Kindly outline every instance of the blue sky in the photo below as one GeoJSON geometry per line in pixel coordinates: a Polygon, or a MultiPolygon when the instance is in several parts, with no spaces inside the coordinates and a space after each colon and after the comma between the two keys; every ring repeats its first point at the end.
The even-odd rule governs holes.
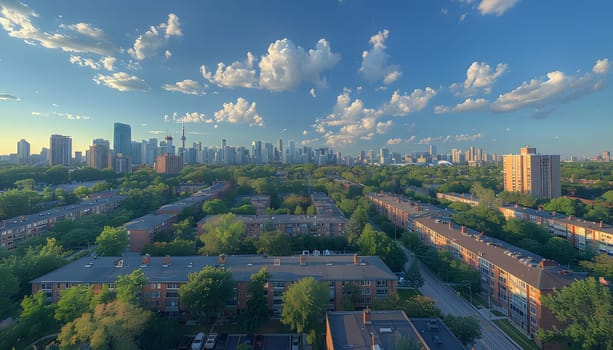
{"type": "Polygon", "coordinates": [[[429,144],[436,145],[440,154],[474,145],[499,154],[518,152],[520,146],[531,145],[543,153],[590,155],[613,149],[613,93],[610,82],[613,53],[613,1],[597,0],[588,2],[540,0],[367,1],[363,0],[255,1],[131,1],[128,7],[124,1],[26,1],[0,0],[0,120],[3,132],[0,154],[16,153],[16,143],[23,137],[31,143],[33,154],[48,146],[50,133],[73,136],[73,151],[85,150],[94,138],[112,139],[114,121],[131,124],[133,141],[180,134],[182,120],[185,124],[188,145],[198,140],[207,146],[219,145],[224,137],[230,145],[249,145],[253,139],[274,143],[279,138],[314,147],[327,146],[346,154],[383,147],[402,153],[426,150],[429,144]]]}

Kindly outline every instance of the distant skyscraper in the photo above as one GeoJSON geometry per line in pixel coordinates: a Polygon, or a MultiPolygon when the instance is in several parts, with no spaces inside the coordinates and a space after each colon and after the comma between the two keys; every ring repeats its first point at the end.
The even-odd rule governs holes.
{"type": "Polygon", "coordinates": [[[30,162],[30,145],[25,139],[21,139],[17,144],[17,163],[20,164],[29,164],[30,162]]]}
{"type": "Polygon", "coordinates": [[[379,163],[383,165],[384,164],[391,164],[391,155],[388,148],[381,148],[379,153],[379,163]]]}
{"type": "Polygon", "coordinates": [[[72,140],[70,136],[65,136],[56,134],[52,134],[50,138],[49,161],[49,166],[61,165],[70,166],[72,158],[72,140]]]}
{"type": "Polygon", "coordinates": [[[166,154],[161,155],[156,158],[155,169],[156,173],[171,174],[178,174],[182,170],[183,166],[183,161],[180,156],[172,155],[168,153],[164,153],[166,154]]]}
{"type": "Polygon", "coordinates": [[[113,150],[115,155],[121,153],[125,157],[130,157],[132,148],[131,143],[131,129],[130,125],[125,124],[116,122],[114,125],[114,129],[113,150]]]}
{"type": "Polygon", "coordinates": [[[103,169],[110,168],[112,163],[111,160],[110,143],[108,140],[100,139],[94,139],[89,149],[87,162],[88,166],[97,169],[103,169]]]}
{"type": "Polygon", "coordinates": [[[143,145],[141,142],[133,141],[131,143],[131,160],[132,164],[143,164],[143,145]]]}
{"type": "Polygon", "coordinates": [[[504,190],[527,193],[537,198],[553,198],[561,196],[560,171],[560,155],[546,155],[536,154],[536,148],[523,147],[519,155],[507,155],[503,156],[503,164],[504,190]]]}
{"type": "Polygon", "coordinates": [[[603,163],[604,162],[609,162],[611,158],[610,156],[610,152],[608,151],[603,151],[602,156],[603,163]]]}

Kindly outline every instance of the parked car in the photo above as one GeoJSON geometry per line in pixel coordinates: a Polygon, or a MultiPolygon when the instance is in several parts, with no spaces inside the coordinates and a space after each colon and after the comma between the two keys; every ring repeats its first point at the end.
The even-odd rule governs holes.
{"type": "Polygon", "coordinates": [[[262,350],[264,346],[264,339],[263,335],[256,335],[254,345],[254,349],[257,350],[262,350]]]}
{"type": "Polygon", "coordinates": [[[217,333],[211,333],[207,338],[205,343],[204,346],[205,349],[214,349],[217,339],[217,333]]]}
{"type": "Polygon", "coordinates": [[[191,347],[192,350],[201,350],[203,347],[203,345],[205,334],[201,332],[197,334],[192,342],[191,347]]]}
{"type": "Polygon", "coordinates": [[[184,336],[183,336],[177,347],[177,350],[189,350],[191,345],[194,338],[195,337],[186,335],[184,336]]]}
{"type": "Polygon", "coordinates": [[[297,335],[293,335],[292,337],[291,335],[291,350],[299,350],[300,346],[300,339],[297,335]]]}

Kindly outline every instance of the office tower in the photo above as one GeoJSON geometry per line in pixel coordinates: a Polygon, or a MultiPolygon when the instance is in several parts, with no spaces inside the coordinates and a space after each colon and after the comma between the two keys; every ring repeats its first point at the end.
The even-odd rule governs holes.
{"type": "Polygon", "coordinates": [[[48,162],[50,166],[60,165],[69,166],[71,165],[72,155],[72,140],[70,136],[65,136],[56,134],[52,134],[50,138],[50,142],[49,155],[48,162]]]}
{"type": "Polygon", "coordinates": [[[121,154],[125,157],[130,157],[132,148],[131,143],[131,129],[130,125],[119,123],[118,122],[114,124],[114,129],[113,150],[115,155],[121,154]]]}
{"type": "Polygon", "coordinates": [[[131,151],[132,159],[131,157],[132,164],[143,164],[143,143],[135,141],[131,141],[131,151]]]}
{"type": "Polygon", "coordinates": [[[279,138],[275,146],[275,160],[281,162],[283,162],[284,158],[284,155],[283,142],[281,138],[279,138]]]}
{"type": "Polygon", "coordinates": [[[478,161],[482,161],[484,160],[483,157],[483,153],[482,148],[478,148],[477,151],[476,159],[474,159],[478,161]]]}
{"type": "Polygon", "coordinates": [[[429,153],[431,157],[434,157],[437,153],[436,145],[429,145],[429,153]]]}
{"type": "Polygon", "coordinates": [[[74,160],[75,164],[79,164],[83,162],[83,155],[82,151],[75,151],[75,155],[74,160]]]}
{"type": "Polygon", "coordinates": [[[272,143],[265,143],[264,146],[263,154],[262,155],[262,159],[263,163],[272,163],[274,160],[274,147],[272,143]]]}
{"type": "Polygon", "coordinates": [[[89,153],[87,161],[88,166],[97,169],[103,169],[110,168],[112,163],[111,162],[110,142],[108,140],[100,139],[94,139],[91,146],[89,148],[89,153]]]}
{"type": "Polygon", "coordinates": [[[29,164],[30,162],[30,145],[25,139],[21,139],[17,144],[17,163],[20,164],[29,164]]]}
{"type": "Polygon", "coordinates": [[[379,152],[379,163],[382,165],[387,164],[391,164],[391,155],[388,148],[381,148],[379,152]]]}
{"type": "Polygon", "coordinates": [[[603,151],[602,156],[602,161],[605,162],[609,162],[611,158],[610,157],[610,152],[608,151],[603,151]]]}
{"type": "Polygon", "coordinates": [[[262,142],[260,141],[252,141],[251,148],[252,162],[255,164],[261,164],[262,162],[262,142]]]}
{"type": "Polygon", "coordinates": [[[155,138],[151,138],[147,141],[146,139],[142,141],[143,145],[143,162],[146,164],[150,165],[154,164],[155,161],[158,154],[158,140],[155,138]]]}
{"type": "Polygon", "coordinates": [[[504,191],[513,191],[527,193],[536,198],[553,198],[561,196],[560,171],[560,155],[542,155],[536,153],[536,148],[523,147],[519,155],[507,155],[503,156],[503,165],[504,187],[504,191]]]}
{"type": "Polygon", "coordinates": [[[164,145],[160,144],[160,148],[162,149],[160,156],[166,153],[171,155],[175,155],[175,149],[173,143],[173,137],[169,135],[168,134],[165,138],[164,145]]]}

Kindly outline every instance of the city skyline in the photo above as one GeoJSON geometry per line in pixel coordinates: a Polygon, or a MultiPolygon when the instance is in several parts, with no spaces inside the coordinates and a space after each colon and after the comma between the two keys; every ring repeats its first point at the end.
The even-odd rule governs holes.
{"type": "Polygon", "coordinates": [[[610,76],[611,37],[613,26],[607,16],[613,5],[605,1],[562,6],[552,1],[533,2],[513,0],[416,1],[409,3],[354,1],[316,1],[304,6],[277,1],[239,4],[231,2],[142,4],[124,8],[116,1],[101,3],[37,3],[0,0],[0,116],[6,136],[0,144],[0,154],[17,153],[17,142],[26,139],[33,154],[48,146],[50,134],[72,136],[72,151],[86,151],[95,139],[113,140],[113,124],[120,123],[131,125],[133,142],[172,135],[179,142],[184,123],[188,146],[200,140],[204,146],[218,146],[224,138],[230,144],[248,146],[254,139],[269,142],[296,140],[296,146],[327,147],[352,156],[363,150],[387,148],[392,152],[426,151],[429,145],[436,145],[439,153],[450,154],[452,148],[465,149],[473,145],[498,154],[508,154],[525,145],[535,146],[545,154],[593,156],[611,148],[608,133],[613,127],[610,76]]]}

